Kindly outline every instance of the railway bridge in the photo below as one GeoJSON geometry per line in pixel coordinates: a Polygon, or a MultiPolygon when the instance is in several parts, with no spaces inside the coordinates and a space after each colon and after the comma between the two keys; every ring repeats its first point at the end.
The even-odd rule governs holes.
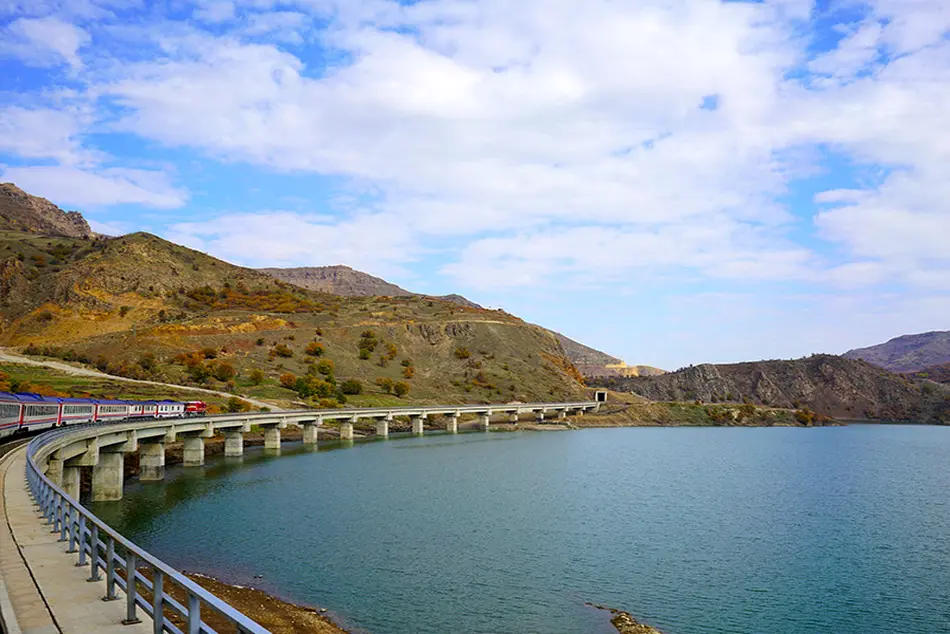
{"type": "Polygon", "coordinates": [[[329,421],[340,422],[340,439],[353,440],[355,423],[368,419],[374,422],[377,436],[388,437],[390,423],[397,417],[409,417],[413,434],[424,435],[428,417],[445,416],[447,433],[458,433],[460,417],[474,417],[480,429],[488,431],[494,418],[516,423],[525,415],[540,423],[598,410],[599,401],[585,402],[361,408],[230,414],[191,419],[161,419],[64,427],[35,437],[27,447],[8,452],[0,464],[0,499],[7,522],[0,530],[0,626],[6,634],[48,634],[71,632],[135,632],[209,634],[219,631],[264,634],[268,631],[174,569],[117,533],[78,503],[82,468],[90,468],[92,501],[113,501],[123,498],[124,454],[139,452],[141,481],[161,481],[165,474],[165,445],[182,441],[184,467],[204,465],[205,440],[223,432],[226,456],[243,456],[245,435],[253,426],[264,430],[265,450],[279,450],[282,430],[291,425],[303,428],[303,443],[317,445],[320,427],[329,421]],[[227,628],[214,630],[202,616],[211,614],[227,628]]]}

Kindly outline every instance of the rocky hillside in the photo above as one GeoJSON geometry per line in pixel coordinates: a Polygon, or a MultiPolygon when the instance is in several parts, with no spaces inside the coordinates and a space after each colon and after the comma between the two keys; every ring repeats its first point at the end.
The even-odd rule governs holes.
{"type": "Polygon", "coordinates": [[[928,367],[918,371],[910,373],[905,373],[909,378],[916,379],[924,379],[944,384],[950,385],[950,363],[928,367]]]}
{"type": "Polygon", "coordinates": [[[716,365],[708,364],[693,366],[660,376],[605,379],[600,382],[614,389],[632,392],[655,401],[751,402],[772,407],[797,408],[806,407],[823,415],[845,419],[909,420],[924,422],[950,422],[950,389],[928,381],[915,381],[883,370],[868,363],[830,355],[815,355],[805,359],[716,365]]]}
{"type": "MultiPolygon", "coordinates": [[[[453,303],[467,308],[482,309],[480,305],[458,294],[452,294],[441,296],[430,296],[413,293],[385,280],[343,265],[333,266],[285,268],[264,268],[259,270],[284,282],[303,288],[348,297],[418,297],[453,303]]],[[[588,370],[582,373],[594,375],[603,374],[604,366],[608,364],[620,364],[621,360],[584,345],[554,331],[549,331],[556,337],[568,359],[577,367],[588,370]]],[[[643,374],[647,375],[664,372],[648,366],[638,366],[643,368],[643,374]]],[[[622,374],[614,371],[606,374],[622,374]]]]}
{"type": "Polygon", "coordinates": [[[851,359],[862,359],[873,364],[894,372],[914,372],[928,367],[950,363],[950,331],[935,331],[925,333],[901,336],[878,345],[849,351],[842,356],[851,359]]]}
{"type": "Polygon", "coordinates": [[[78,238],[43,236],[29,232],[0,231],[0,343],[39,355],[87,363],[114,374],[223,389],[284,405],[300,402],[330,406],[346,398],[356,405],[397,404],[409,399],[418,401],[483,402],[576,399],[586,395],[578,374],[552,333],[507,314],[424,297],[343,297],[300,288],[259,271],[243,268],[142,232],[117,238],[78,238]]]}
{"type": "Polygon", "coordinates": [[[577,365],[584,365],[603,366],[609,364],[619,364],[623,362],[619,359],[580,343],[560,333],[555,333],[562,347],[567,355],[577,365]]]}
{"type": "Polygon", "coordinates": [[[264,268],[260,271],[288,283],[307,289],[343,296],[367,297],[372,296],[410,296],[414,294],[385,280],[343,265],[329,266],[285,268],[264,268]]]}
{"type": "Polygon", "coordinates": [[[11,183],[0,183],[0,230],[22,231],[45,235],[78,238],[89,238],[94,235],[87,222],[79,212],[65,212],[48,200],[28,194],[11,183]]]}

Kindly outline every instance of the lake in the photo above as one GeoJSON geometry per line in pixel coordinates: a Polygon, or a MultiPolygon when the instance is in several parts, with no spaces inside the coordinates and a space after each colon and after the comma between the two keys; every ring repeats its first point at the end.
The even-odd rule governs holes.
{"type": "Polygon", "coordinates": [[[327,607],[349,628],[374,634],[606,634],[614,631],[603,613],[585,606],[585,601],[620,608],[669,634],[868,634],[873,632],[932,633],[950,631],[950,427],[855,425],[823,428],[629,428],[560,432],[474,433],[389,439],[342,448],[336,443],[322,444],[319,451],[287,444],[279,458],[250,449],[242,461],[218,459],[199,469],[169,468],[166,483],[127,483],[124,501],[93,505],[94,511],[140,545],[174,566],[269,590],[294,602],[327,607]]]}

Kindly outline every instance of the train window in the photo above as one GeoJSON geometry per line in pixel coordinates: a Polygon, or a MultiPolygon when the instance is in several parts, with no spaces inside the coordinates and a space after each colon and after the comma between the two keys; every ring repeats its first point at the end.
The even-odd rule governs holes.
{"type": "Polygon", "coordinates": [[[5,404],[0,404],[0,420],[7,422],[19,419],[20,411],[20,405],[4,403],[5,404]]]}
{"type": "Polygon", "coordinates": [[[31,417],[40,416],[50,416],[58,413],[58,405],[27,405],[27,416],[31,417]]]}

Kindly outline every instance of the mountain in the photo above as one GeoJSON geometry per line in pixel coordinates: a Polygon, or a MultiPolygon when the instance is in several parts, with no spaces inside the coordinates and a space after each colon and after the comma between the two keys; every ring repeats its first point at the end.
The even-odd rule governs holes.
{"type": "Polygon", "coordinates": [[[380,278],[342,265],[334,266],[285,268],[264,268],[259,270],[280,280],[307,289],[343,296],[357,296],[361,297],[376,296],[410,296],[414,294],[380,278]]]}
{"type": "Polygon", "coordinates": [[[115,238],[56,237],[25,231],[0,231],[0,345],[27,347],[30,353],[93,364],[114,374],[225,389],[288,406],[317,388],[328,405],[346,396],[355,405],[401,404],[388,386],[401,381],[410,387],[408,398],[419,401],[482,402],[578,399],[586,394],[581,379],[553,334],[506,313],[418,296],[345,297],[301,288],[256,270],[240,267],[142,232],[115,238]],[[360,394],[343,395],[341,386],[347,378],[362,381],[360,394]],[[322,366],[324,374],[316,371],[318,361],[332,361],[322,366]]]}
{"type": "Polygon", "coordinates": [[[401,297],[409,296],[428,297],[472,308],[483,308],[477,304],[460,295],[454,294],[442,296],[429,296],[413,293],[387,281],[344,265],[331,265],[333,266],[282,268],[263,268],[258,270],[282,281],[304,288],[347,297],[369,297],[378,296],[401,297]]]}
{"type": "Polygon", "coordinates": [[[950,385],[950,363],[940,364],[942,365],[931,366],[915,372],[906,373],[910,378],[919,379],[927,379],[936,382],[950,385]]]}
{"type": "Polygon", "coordinates": [[[925,333],[901,336],[878,345],[848,351],[843,356],[850,359],[861,359],[894,372],[913,372],[932,366],[950,363],[950,331],[936,331],[925,333]]]}
{"type": "Polygon", "coordinates": [[[716,365],[704,364],[653,377],[609,378],[601,380],[601,384],[618,390],[629,391],[655,401],[741,402],[747,400],[757,404],[785,408],[808,408],[823,415],[846,419],[903,420],[950,423],[950,389],[927,381],[916,381],[894,374],[863,361],[828,355],[815,355],[806,359],[766,361],[716,365]]]}
{"type": "MultiPolygon", "coordinates": [[[[284,282],[303,288],[348,297],[420,297],[454,303],[467,308],[482,309],[479,305],[458,294],[452,294],[441,296],[430,296],[413,293],[385,280],[343,265],[332,266],[285,268],[263,268],[258,270],[284,282]]],[[[566,357],[586,375],[603,374],[606,365],[623,363],[621,360],[584,345],[554,331],[550,331],[560,343],[566,357]]],[[[649,366],[637,366],[629,369],[635,375],[641,367],[643,375],[664,372],[649,366]]],[[[608,372],[606,374],[623,374],[623,372],[608,372]]]]}
{"type": "Polygon", "coordinates": [[[11,183],[0,183],[0,230],[25,231],[44,235],[80,238],[89,238],[94,235],[87,222],[79,212],[65,212],[48,200],[28,194],[11,183]]]}

